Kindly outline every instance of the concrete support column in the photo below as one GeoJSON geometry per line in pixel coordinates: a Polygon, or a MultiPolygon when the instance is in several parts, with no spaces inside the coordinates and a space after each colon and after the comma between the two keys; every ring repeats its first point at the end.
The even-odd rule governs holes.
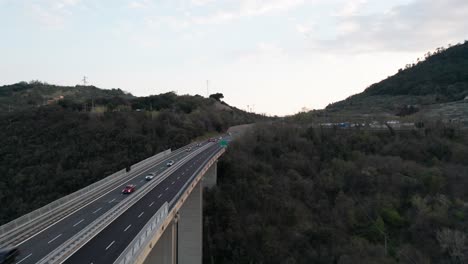
{"type": "Polygon", "coordinates": [[[177,229],[178,225],[177,223],[178,219],[176,216],[168,227],[167,227],[154,247],[149,254],[143,264],[177,264],[177,229]]]}
{"type": "Polygon", "coordinates": [[[208,170],[204,176],[202,180],[203,182],[203,187],[212,188],[212,187],[217,185],[217,160],[208,170]]]}
{"type": "Polygon", "coordinates": [[[202,182],[200,181],[195,187],[179,211],[178,232],[178,264],[202,264],[202,217],[203,213],[202,202],[202,182]]]}

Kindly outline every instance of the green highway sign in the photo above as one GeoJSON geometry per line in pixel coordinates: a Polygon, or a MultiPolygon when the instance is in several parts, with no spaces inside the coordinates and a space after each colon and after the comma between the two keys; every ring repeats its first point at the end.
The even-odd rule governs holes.
{"type": "Polygon", "coordinates": [[[228,146],[228,142],[225,140],[221,140],[219,144],[221,145],[219,146],[226,147],[228,146]]]}

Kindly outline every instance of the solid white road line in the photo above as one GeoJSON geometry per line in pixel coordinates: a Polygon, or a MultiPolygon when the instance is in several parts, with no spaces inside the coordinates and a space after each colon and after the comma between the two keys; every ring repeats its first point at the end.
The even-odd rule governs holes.
{"type": "Polygon", "coordinates": [[[95,214],[96,213],[102,209],[102,208],[103,207],[99,208],[92,213],[95,214]]]}
{"type": "Polygon", "coordinates": [[[142,211],[138,217],[139,218],[145,213],[143,212],[142,211]]]}
{"type": "Polygon", "coordinates": [[[131,224],[127,226],[124,230],[125,233],[131,226],[131,224]]]}
{"type": "Polygon", "coordinates": [[[154,204],[154,200],[149,206],[150,207],[154,204]]]}
{"type": "Polygon", "coordinates": [[[60,234],[54,238],[47,243],[49,244],[54,241],[62,235],[63,234],[60,234]]]}
{"type": "Polygon", "coordinates": [[[32,255],[32,253],[28,255],[22,259],[15,263],[17,263],[18,264],[22,262],[28,258],[32,255]]]}
{"type": "Polygon", "coordinates": [[[73,225],[73,227],[77,226],[78,225],[85,220],[83,219],[81,219],[81,220],[73,225]]]}
{"type": "Polygon", "coordinates": [[[116,241],[112,241],[106,248],[105,250],[108,250],[115,242],[116,241]]]}

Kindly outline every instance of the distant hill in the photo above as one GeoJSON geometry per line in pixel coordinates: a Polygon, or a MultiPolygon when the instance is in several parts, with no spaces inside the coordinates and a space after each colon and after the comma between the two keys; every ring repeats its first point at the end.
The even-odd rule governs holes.
{"type": "Polygon", "coordinates": [[[134,96],[119,89],[109,89],[111,90],[102,89],[92,86],[60,86],[48,84],[36,81],[30,82],[22,82],[10,85],[0,86],[0,112],[13,111],[50,104],[55,102],[60,99],[64,99],[73,101],[79,103],[96,98],[109,98],[119,97],[129,99],[134,98],[134,96]]]}
{"type": "MultiPolygon", "coordinates": [[[[418,60],[418,63],[406,65],[405,69],[400,69],[398,73],[378,83],[372,85],[363,92],[359,94],[351,96],[345,100],[328,105],[326,110],[330,112],[365,113],[382,113],[391,115],[395,115],[400,113],[402,109],[411,105],[423,109],[427,106],[437,104],[454,102],[463,100],[468,94],[468,43],[455,45],[447,49],[439,48],[434,52],[426,53],[426,60],[418,60]]],[[[434,105],[429,108],[433,109],[434,105]]]]}

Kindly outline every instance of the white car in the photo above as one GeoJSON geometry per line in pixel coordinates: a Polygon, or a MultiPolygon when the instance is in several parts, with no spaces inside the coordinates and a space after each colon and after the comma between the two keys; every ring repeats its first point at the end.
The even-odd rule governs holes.
{"type": "Polygon", "coordinates": [[[157,174],[153,172],[151,173],[150,173],[146,176],[145,177],[146,180],[149,181],[153,179],[156,175],[157,174]]]}
{"type": "Polygon", "coordinates": [[[171,160],[167,162],[167,167],[169,167],[173,165],[175,163],[173,162],[175,161],[171,160]]]}

